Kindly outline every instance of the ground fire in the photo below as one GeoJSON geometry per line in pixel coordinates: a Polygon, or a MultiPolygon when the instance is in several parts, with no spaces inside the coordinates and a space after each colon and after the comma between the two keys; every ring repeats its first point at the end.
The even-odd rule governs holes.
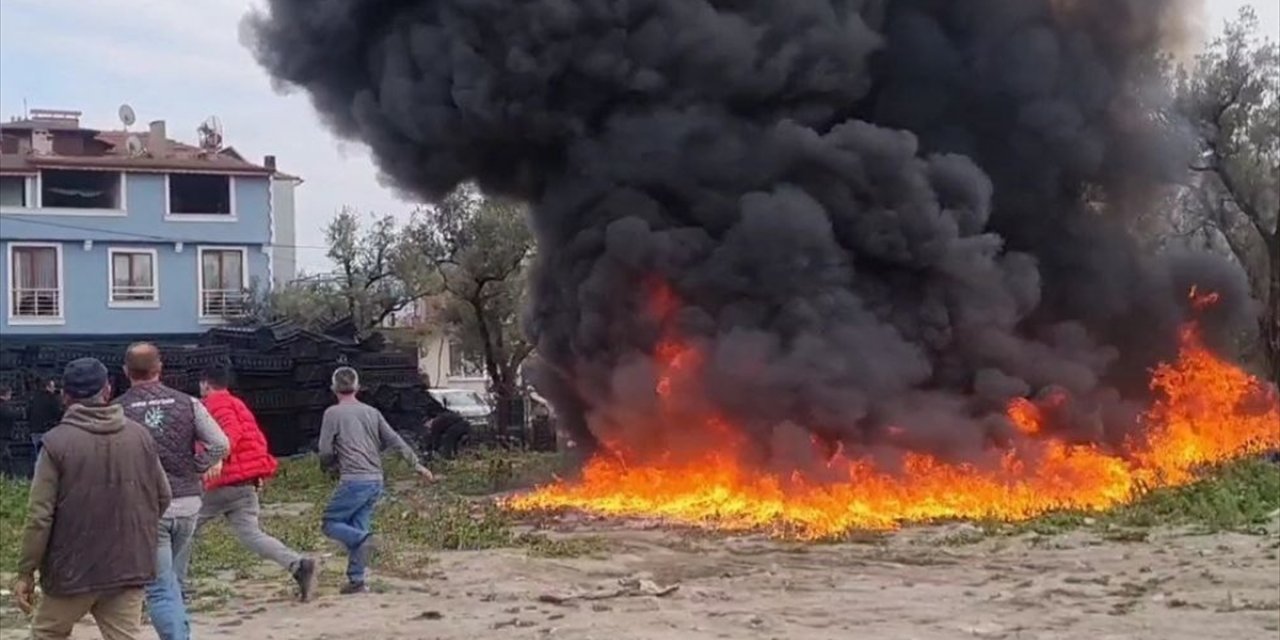
{"type": "MultiPolygon", "coordinates": [[[[1094,445],[1074,445],[1042,435],[1043,408],[1064,402],[1056,393],[1035,402],[1018,398],[1007,407],[1008,419],[1021,435],[998,453],[997,465],[948,464],[926,454],[903,453],[899,470],[883,471],[872,462],[838,453],[829,458],[814,450],[831,472],[820,481],[797,471],[786,477],[762,471],[745,462],[732,426],[715,417],[688,427],[716,432],[716,448],[631,460],[625,443],[614,443],[587,463],[580,480],[550,485],[508,503],[518,510],[580,509],[604,515],[665,518],[675,522],[727,529],[762,529],[802,538],[827,537],[860,528],[891,528],[903,523],[955,518],[1017,520],[1060,509],[1095,510],[1114,506],[1153,488],[1188,483],[1205,466],[1280,447],[1280,409],[1275,390],[1207,350],[1194,321],[1183,326],[1177,360],[1156,366],[1150,381],[1155,401],[1141,416],[1140,435],[1113,452],[1094,445]]],[[[654,393],[662,398],[697,366],[698,354],[673,340],[659,344],[658,360],[664,364],[654,393]]],[[[1201,308],[1216,300],[1215,294],[1198,295],[1193,291],[1193,306],[1201,308]]],[[[665,292],[655,307],[666,308],[672,304],[665,292]]]]}

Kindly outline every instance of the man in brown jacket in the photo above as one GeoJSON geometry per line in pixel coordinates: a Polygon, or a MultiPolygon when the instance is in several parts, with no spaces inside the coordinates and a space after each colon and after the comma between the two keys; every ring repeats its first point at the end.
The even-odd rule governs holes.
{"type": "Polygon", "coordinates": [[[15,592],[18,605],[25,613],[35,609],[31,636],[37,640],[68,639],[75,625],[87,612],[93,615],[104,640],[134,640],[139,639],[144,586],[154,579],[156,568],[157,523],[171,500],[171,492],[153,439],[144,426],[125,418],[122,406],[108,404],[111,393],[106,366],[94,358],[81,358],[68,364],[63,375],[63,393],[68,408],[60,423],[45,435],[31,487],[15,592]],[[35,607],[34,588],[37,569],[44,597],[35,607]]]}

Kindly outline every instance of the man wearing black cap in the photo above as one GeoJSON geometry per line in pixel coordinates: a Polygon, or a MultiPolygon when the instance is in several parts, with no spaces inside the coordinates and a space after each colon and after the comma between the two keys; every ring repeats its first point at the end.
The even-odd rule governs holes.
{"type": "Polygon", "coordinates": [[[153,439],[144,426],[126,418],[121,406],[109,404],[111,391],[106,367],[94,358],[81,358],[68,364],[63,375],[63,396],[68,408],[60,423],[45,434],[31,486],[15,591],[18,607],[29,614],[33,608],[32,637],[37,640],[68,639],[76,623],[87,613],[93,615],[104,640],[134,640],[140,637],[143,588],[156,577],[157,523],[171,501],[171,492],[153,439]],[[35,574],[38,570],[43,596],[37,606],[34,601],[35,574]]]}

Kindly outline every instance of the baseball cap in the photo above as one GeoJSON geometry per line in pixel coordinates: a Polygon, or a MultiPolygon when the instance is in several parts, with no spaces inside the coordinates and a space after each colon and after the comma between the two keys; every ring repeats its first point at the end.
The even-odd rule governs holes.
{"type": "Polygon", "coordinates": [[[95,358],[87,357],[73,360],[65,367],[62,378],[62,384],[65,394],[74,399],[82,399],[89,398],[101,392],[108,382],[108,371],[104,364],[95,358]]]}

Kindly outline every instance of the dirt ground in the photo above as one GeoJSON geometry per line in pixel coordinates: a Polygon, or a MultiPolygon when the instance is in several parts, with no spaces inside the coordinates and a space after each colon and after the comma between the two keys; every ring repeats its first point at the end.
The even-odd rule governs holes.
{"type": "MultiPolygon", "coordinates": [[[[328,585],[317,600],[305,605],[288,602],[280,583],[230,583],[225,606],[195,614],[196,638],[242,638],[256,640],[554,638],[574,640],[690,640],[708,638],[801,640],[1006,638],[1011,639],[1260,639],[1280,637],[1280,530],[1273,521],[1266,535],[1153,533],[1145,541],[1127,542],[1090,532],[988,538],[971,525],[920,528],[838,545],[802,545],[749,537],[719,537],[630,525],[581,524],[574,533],[605,536],[608,550],[588,558],[535,558],[520,550],[433,554],[420,580],[378,578],[375,594],[341,597],[328,585]]],[[[87,621],[73,638],[84,640],[100,637],[87,621]]],[[[325,573],[336,580],[342,558],[329,558],[325,573]]],[[[2,637],[21,637],[21,632],[10,628],[2,637]]]]}

